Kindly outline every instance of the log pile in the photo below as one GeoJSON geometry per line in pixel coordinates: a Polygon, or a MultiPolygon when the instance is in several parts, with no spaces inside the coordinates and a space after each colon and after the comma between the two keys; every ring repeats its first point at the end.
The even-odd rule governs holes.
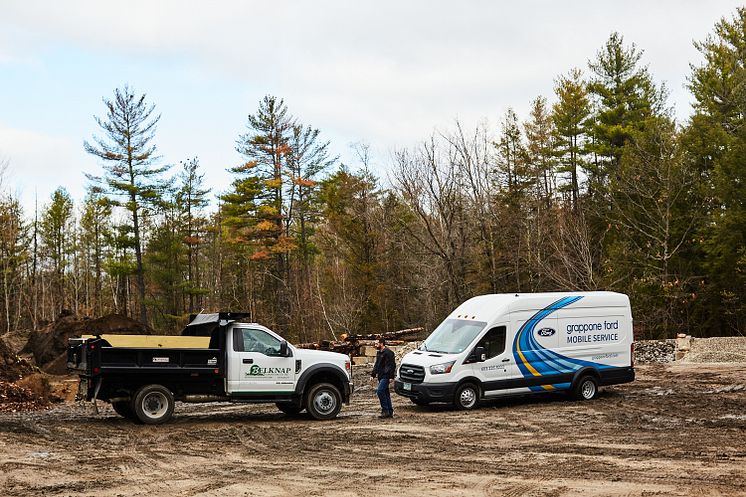
{"type": "Polygon", "coordinates": [[[366,355],[366,349],[374,347],[378,340],[383,337],[386,341],[387,345],[394,346],[400,346],[420,335],[424,332],[424,328],[412,328],[377,334],[351,335],[341,334],[341,340],[337,341],[332,341],[324,340],[317,342],[298,344],[298,348],[330,351],[344,354],[354,357],[361,357],[366,355]]]}

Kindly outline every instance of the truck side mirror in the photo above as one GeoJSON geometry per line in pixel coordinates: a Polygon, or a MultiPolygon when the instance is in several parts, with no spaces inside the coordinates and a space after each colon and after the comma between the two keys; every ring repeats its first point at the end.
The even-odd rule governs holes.
{"type": "Polygon", "coordinates": [[[282,357],[288,357],[288,346],[287,341],[283,340],[280,342],[279,355],[282,357]]]}
{"type": "Polygon", "coordinates": [[[477,347],[476,347],[474,355],[476,356],[476,361],[481,362],[486,360],[487,359],[487,355],[486,348],[484,347],[479,346],[477,347]]]}

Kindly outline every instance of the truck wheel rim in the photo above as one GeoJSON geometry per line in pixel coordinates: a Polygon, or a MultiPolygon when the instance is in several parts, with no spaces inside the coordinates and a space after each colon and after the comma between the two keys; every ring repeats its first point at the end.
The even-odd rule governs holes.
{"type": "Polygon", "coordinates": [[[146,416],[152,419],[157,419],[165,415],[168,409],[168,400],[164,394],[160,392],[151,392],[144,397],[141,403],[142,410],[146,416]]]}
{"type": "Polygon", "coordinates": [[[584,382],[581,392],[583,397],[587,399],[591,399],[595,394],[595,385],[592,381],[588,380],[588,381],[584,382]]]}
{"type": "Polygon", "coordinates": [[[314,401],[314,405],[317,411],[324,414],[328,413],[332,411],[336,408],[337,402],[335,396],[331,394],[331,392],[325,390],[320,392],[315,396],[314,401]]]}
{"type": "Polygon", "coordinates": [[[476,392],[471,388],[466,388],[461,391],[460,396],[460,402],[463,407],[468,408],[472,407],[476,401],[476,392]]]}

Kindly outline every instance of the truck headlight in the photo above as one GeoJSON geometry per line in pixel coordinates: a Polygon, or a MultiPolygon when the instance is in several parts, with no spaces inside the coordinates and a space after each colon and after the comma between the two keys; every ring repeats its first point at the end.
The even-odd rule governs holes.
{"type": "Polygon", "coordinates": [[[450,373],[455,362],[454,360],[449,362],[430,366],[430,373],[434,375],[439,374],[443,374],[450,373]]]}

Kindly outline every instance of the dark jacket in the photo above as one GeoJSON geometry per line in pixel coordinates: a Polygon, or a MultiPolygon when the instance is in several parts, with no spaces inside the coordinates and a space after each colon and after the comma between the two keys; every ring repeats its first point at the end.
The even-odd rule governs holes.
{"type": "Polygon", "coordinates": [[[383,350],[378,351],[376,355],[376,360],[371,375],[372,377],[376,377],[380,380],[385,378],[388,379],[393,379],[395,376],[396,366],[394,353],[388,348],[384,346],[383,350]]]}

